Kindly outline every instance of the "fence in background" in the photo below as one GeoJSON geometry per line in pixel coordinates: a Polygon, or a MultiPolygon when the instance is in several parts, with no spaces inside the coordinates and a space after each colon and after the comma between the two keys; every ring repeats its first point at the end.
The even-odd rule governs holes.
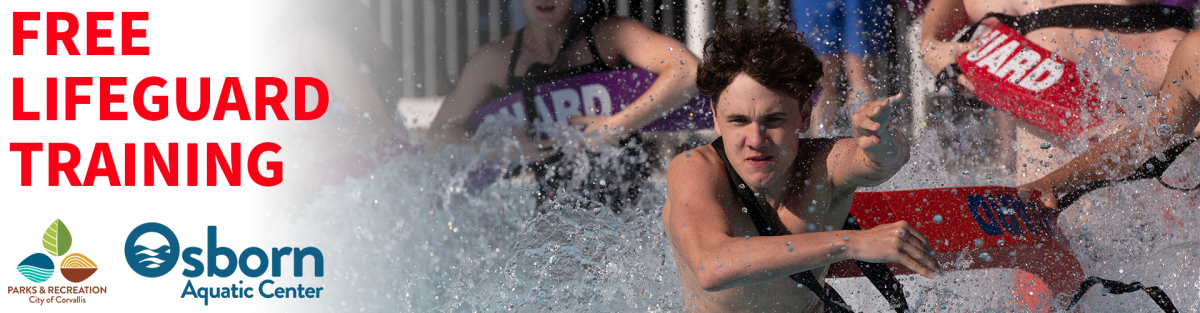
{"type": "MultiPolygon", "coordinates": [[[[449,93],[468,59],[481,45],[497,40],[522,27],[527,22],[517,0],[362,0],[371,10],[377,12],[383,42],[393,49],[402,70],[402,97],[440,97],[449,93]]],[[[647,27],[685,42],[690,49],[697,51],[712,28],[713,20],[743,15],[753,18],[777,20],[787,15],[788,0],[736,0],[722,1],[700,0],[574,0],[572,7],[581,13],[587,5],[600,8],[606,15],[628,17],[643,22],[647,27]]]]}

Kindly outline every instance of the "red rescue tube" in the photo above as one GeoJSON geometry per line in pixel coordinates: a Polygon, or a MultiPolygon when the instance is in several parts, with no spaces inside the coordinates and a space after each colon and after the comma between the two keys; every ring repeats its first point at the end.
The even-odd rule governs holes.
{"type": "MultiPolygon", "coordinates": [[[[1024,121],[1068,140],[1086,130],[1104,123],[1102,105],[1097,96],[1099,87],[1080,78],[1075,63],[1033,43],[1019,33],[1005,25],[999,24],[973,40],[976,48],[960,56],[957,61],[965,76],[976,88],[977,98],[1024,121]]],[[[1118,113],[1123,114],[1118,107],[1110,106],[1116,108],[1118,113]]]]}
{"type": "MultiPolygon", "coordinates": [[[[864,230],[880,225],[904,220],[911,224],[929,240],[937,255],[937,261],[942,264],[952,264],[961,257],[968,255],[975,261],[963,268],[951,268],[947,270],[967,270],[997,268],[1013,269],[1018,273],[1009,288],[1021,290],[1015,299],[1032,309],[1039,306],[1044,310],[1050,307],[1051,300],[1068,301],[1085,277],[1078,261],[1071,252],[1069,245],[1049,210],[1032,201],[1022,201],[1014,187],[984,186],[878,192],[857,192],[850,211],[864,230]]],[[[830,265],[829,277],[854,277],[863,275],[853,262],[845,261],[830,265]]],[[[888,265],[896,275],[916,274],[904,266],[892,263],[888,265]]]]}

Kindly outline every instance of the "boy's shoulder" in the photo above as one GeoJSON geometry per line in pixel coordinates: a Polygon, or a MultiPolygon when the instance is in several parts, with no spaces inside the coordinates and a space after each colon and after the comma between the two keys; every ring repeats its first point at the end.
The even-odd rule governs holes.
{"type": "Polygon", "coordinates": [[[730,185],[728,175],[724,163],[718,155],[716,150],[710,145],[704,145],[679,154],[672,159],[668,167],[667,175],[668,195],[675,194],[679,196],[696,193],[707,194],[715,194],[721,197],[730,194],[730,185]]]}
{"type": "Polygon", "coordinates": [[[700,146],[676,155],[669,164],[668,171],[668,178],[685,174],[689,176],[704,174],[713,174],[717,172],[724,174],[725,170],[723,162],[717,154],[717,152],[710,144],[700,146]]]}

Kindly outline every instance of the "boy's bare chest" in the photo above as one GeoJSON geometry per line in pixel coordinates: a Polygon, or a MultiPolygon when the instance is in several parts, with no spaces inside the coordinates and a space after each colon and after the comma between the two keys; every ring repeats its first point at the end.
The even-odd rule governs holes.
{"type": "MultiPolygon", "coordinates": [[[[773,225],[780,225],[791,234],[840,230],[847,218],[852,195],[841,196],[824,180],[818,181],[808,180],[809,184],[796,186],[799,190],[773,208],[763,206],[769,218],[773,220],[773,225]]],[[[748,209],[740,214],[735,214],[732,224],[737,236],[757,236],[759,233],[754,224],[753,218],[748,209]]]]}

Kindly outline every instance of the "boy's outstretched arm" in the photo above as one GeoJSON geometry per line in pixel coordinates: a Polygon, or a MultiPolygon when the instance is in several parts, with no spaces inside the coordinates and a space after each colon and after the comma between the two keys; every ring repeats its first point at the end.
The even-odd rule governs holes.
{"type": "Polygon", "coordinates": [[[701,147],[677,156],[671,163],[668,171],[667,234],[675,250],[693,273],[701,287],[708,291],[717,291],[735,287],[763,283],[784,278],[789,275],[848,259],[854,259],[872,262],[891,262],[900,263],[916,272],[929,277],[940,271],[932,256],[932,250],[926,238],[905,222],[886,224],[867,230],[848,230],[794,234],[781,236],[757,236],[734,232],[735,228],[754,228],[749,220],[730,218],[746,215],[733,198],[730,187],[721,162],[709,147],[701,147]],[[700,153],[700,149],[708,149],[708,153],[700,153]]]}
{"type": "Polygon", "coordinates": [[[909,142],[900,130],[890,125],[893,106],[905,97],[902,93],[888,98],[869,102],[861,106],[859,111],[852,116],[853,138],[840,141],[834,147],[827,160],[830,171],[830,178],[835,186],[848,190],[861,186],[873,186],[881,184],[897,172],[909,159],[909,142]]]}

